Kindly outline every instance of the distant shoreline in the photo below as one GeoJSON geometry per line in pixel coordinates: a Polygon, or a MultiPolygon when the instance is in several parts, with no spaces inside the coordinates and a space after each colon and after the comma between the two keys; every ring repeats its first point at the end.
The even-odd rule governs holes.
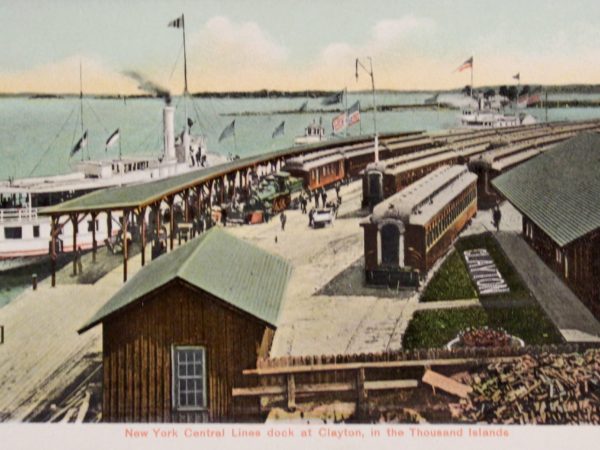
{"type": "MultiPolygon", "coordinates": [[[[197,98],[321,98],[334,95],[341,90],[309,90],[295,91],[262,89],[254,91],[195,92],[190,95],[197,98]]],[[[567,85],[555,85],[541,86],[548,94],[600,94],[600,84],[571,84],[567,85]]],[[[74,98],[80,97],[78,93],[51,93],[23,92],[21,93],[0,93],[0,98],[20,98],[41,99],[74,98]]],[[[427,94],[425,95],[460,93],[463,89],[433,90],[401,90],[384,89],[376,91],[381,94],[427,94]]],[[[155,96],[146,94],[133,94],[129,95],[113,94],[84,94],[85,98],[104,99],[137,99],[156,98],[155,96]]],[[[500,86],[477,86],[476,89],[483,91],[491,88],[497,91],[500,86]]],[[[348,91],[353,94],[368,94],[369,90],[348,91]]],[[[530,86],[539,86],[535,83],[530,86]]]]}

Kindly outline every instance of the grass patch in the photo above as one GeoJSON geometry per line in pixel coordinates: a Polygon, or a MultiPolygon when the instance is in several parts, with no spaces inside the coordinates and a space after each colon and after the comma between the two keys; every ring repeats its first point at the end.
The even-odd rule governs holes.
{"type": "Polygon", "coordinates": [[[510,292],[506,293],[481,296],[482,300],[509,300],[534,299],[523,281],[491,233],[485,233],[461,238],[455,244],[456,252],[450,255],[426,287],[419,301],[425,302],[466,299],[480,297],[469,274],[464,259],[463,252],[467,250],[483,248],[487,250],[510,289],[510,292]]]}
{"type": "Polygon", "coordinates": [[[478,296],[476,291],[470,278],[461,253],[454,251],[444,262],[436,274],[427,286],[421,298],[422,302],[476,298],[478,296]]]}
{"type": "Polygon", "coordinates": [[[478,307],[418,311],[409,324],[403,338],[403,347],[406,349],[442,347],[455,337],[460,331],[469,327],[480,327],[485,326],[504,329],[509,333],[524,340],[527,345],[536,345],[556,343],[562,343],[562,338],[558,331],[539,306],[527,306],[511,308],[506,307],[494,308],[478,307]]]}
{"type": "Polygon", "coordinates": [[[501,298],[512,297],[510,298],[526,297],[530,296],[529,291],[520,276],[512,265],[496,240],[491,233],[482,233],[484,234],[473,235],[462,238],[457,241],[455,245],[457,252],[460,252],[462,259],[462,253],[466,250],[481,248],[486,248],[510,289],[510,293],[487,296],[484,297],[490,299],[496,297],[501,298]]]}

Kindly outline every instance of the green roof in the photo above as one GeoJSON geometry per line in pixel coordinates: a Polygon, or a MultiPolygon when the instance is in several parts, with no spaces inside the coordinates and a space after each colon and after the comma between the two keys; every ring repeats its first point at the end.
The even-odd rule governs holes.
{"type": "MultiPolygon", "coordinates": [[[[279,158],[283,158],[296,155],[303,152],[342,145],[369,141],[372,137],[366,136],[358,136],[283,149],[264,154],[247,157],[204,169],[200,169],[157,181],[98,190],[65,202],[42,209],[39,214],[48,215],[111,210],[130,209],[150,205],[170,195],[178,193],[188,188],[196,186],[229,173],[279,158]]],[[[381,134],[381,138],[406,134],[406,133],[381,134]]]]}
{"type": "Polygon", "coordinates": [[[216,227],[171,252],[160,257],[143,268],[122,287],[78,332],[86,331],[120,310],[155,290],[176,279],[182,280],[271,325],[275,325],[281,308],[284,293],[291,271],[291,265],[285,260],[233,236],[227,232],[216,227]]]}
{"type": "Polygon", "coordinates": [[[521,213],[529,218],[558,244],[562,247],[600,227],[600,135],[593,133],[583,133],[560,144],[538,156],[495,178],[492,183],[521,213]]]}

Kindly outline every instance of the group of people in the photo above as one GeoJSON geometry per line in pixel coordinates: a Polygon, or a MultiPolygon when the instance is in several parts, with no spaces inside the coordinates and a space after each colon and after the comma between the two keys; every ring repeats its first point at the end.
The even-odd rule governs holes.
{"type": "MultiPolygon", "coordinates": [[[[300,207],[302,214],[307,214],[307,207],[314,198],[314,208],[319,210],[319,206],[323,208],[327,206],[327,198],[328,198],[326,190],[322,187],[320,187],[313,191],[309,188],[308,188],[300,193],[299,200],[300,207]]],[[[334,186],[336,194],[337,205],[341,204],[341,195],[340,197],[341,182],[338,181],[334,186]]]]}

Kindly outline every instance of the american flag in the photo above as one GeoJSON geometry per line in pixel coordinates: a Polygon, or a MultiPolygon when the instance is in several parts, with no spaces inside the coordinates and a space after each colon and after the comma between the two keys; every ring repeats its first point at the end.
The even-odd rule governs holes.
{"type": "Polygon", "coordinates": [[[348,110],[347,115],[348,113],[347,124],[348,126],[352,126],[360,121],[360,105],[359,101],[356,101],[348,110]]]}
{"type": "Polygon", "coordinates": [[[461,65],[456,69],[456,71],[461,72],[469,68],[472,68],[473,64],[473,57],[471,57],[468,59],[461,65]]]}
{"type": "Polygon", "coordinates": [[[346,112],[344,112],[339,115],[333,118],[332,123],[332,125],[333,131],[337,133],[339,131],[345,128],[346,124],[347,118],[346,112]]]}
{"type": "Polygon", "coordinates": [[[520,80],[520,73],[518,73],[514,75],[513,78],[514,79],[521,81],[520,80]]]}

